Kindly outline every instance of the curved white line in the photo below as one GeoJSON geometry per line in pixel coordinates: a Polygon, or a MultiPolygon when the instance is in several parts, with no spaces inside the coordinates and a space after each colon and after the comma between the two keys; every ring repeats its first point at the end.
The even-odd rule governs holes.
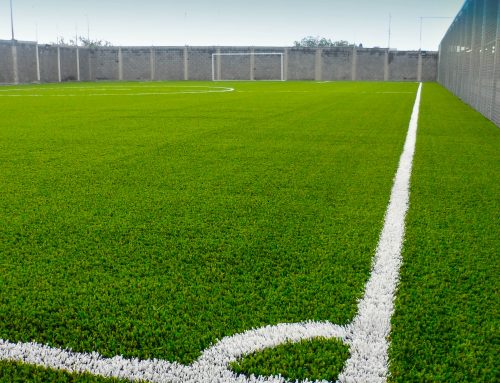
{"type": "Polygon", "coordinates": [[[242,356],[250,354],[267,348],[271,348],[288,342],[295,343],[303,340],[317,338],[345,338],[347,332],[345,327],[332,324],[328,322],[303,322],[301,323],[284,323],[272,326],[267,326],[257,329],[250,330],[243,333],[223,338],[216,344],[203,352],[202,356],[198,359],[198,363],[208,363],[214,365],[226,366],[230,363],[235,361],[242,356]]]}
{"type": "Polygon", "coordinates": [[[292,324],[280,324],[251,330],[224,338],[205,351],[198,360],[188,367],[178,363],[159,360],[150,360],[128,359],[118,356],[111,358],[105,358],[97,353],[79,353],[38,344],[34,343],[16,343],[0,340],[0,359],[19,362],[78,373],[88,373],[99,376],[121,378],[133,381],[165,382],[174,383],[200,383],[204,382],[225,383],[285,383],[285,379],[281,377],[247,377],[243,375],[237,375],[227,368],[230,363],[245,355],[268,348],[274,347],[287,342],[294,342],[321,337],[326,338],[345,338],[347,329],[327,322],[305,322],[292,324]]]}

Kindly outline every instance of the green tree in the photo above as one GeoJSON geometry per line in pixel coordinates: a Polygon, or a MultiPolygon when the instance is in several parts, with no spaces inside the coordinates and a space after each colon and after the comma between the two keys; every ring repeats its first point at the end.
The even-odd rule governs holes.
{"type": "Polygon", "coordinates": [[[343,40],[333,41],[329,39],[322,37],[307,36],[303,38],[299,41],[295,41],[294,44],[295,47],[310,48],[334,47],[351,47],[355,45],[347,41],[343,40]]]}
{"type": "Polygon", "coordinates": [[[105,40],[93,40],[83,37],[78,37],[78,41],[75,39],[71,39],[67,42],[63,37],[59,38],[59,39],[57,43],[52,42],[51,44],[53,45],[74,46],[79,46],[87,48],[108,47],[112,46],[114,45],[110,42],[105,40]]]}
{"type": "MultiPolygon", "coordinates": [[[[107,47],[112,46],[114,45],[110,42],[106,40],[92,40],[81,36],[77,39],[79,40],[79,45],[88,48],[107,47]]],[[[72,43],[72,45],[76,45],[76,43],[74,40],[70,40],[70,43],[72,43]]]]}

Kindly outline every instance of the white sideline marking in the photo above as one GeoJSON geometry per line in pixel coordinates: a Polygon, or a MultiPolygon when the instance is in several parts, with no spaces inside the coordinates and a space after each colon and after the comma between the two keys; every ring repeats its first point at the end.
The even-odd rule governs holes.
{"type": "Polygon", "coordinates": [[[363,91],[365,92],[360,92],[358,93],[365,94],[415,94],[414,92],[402,91],[383,91],[371,92],[363,91]]]}
{"type": "Polygon", "coordinates": [[[358,306],[358,313],[348,328],[346,343],[350,345],[351,356],[339,377],[340,382],[385,382],[388,374],[388,353],[391,318],[394,310],[394,301],[396,289],[399,279],[399,270],[402,262],[401,255],[405,230],[405,219],[409,204],[410,182],[413,159],[415,150],[422,85],[420,82],[418,89],[403,150],[391,193],[390,201],[386,212],[384,224],[377,247],[371,274],[365,288],[365,294],[358,306]]]}
{"type": "Polygon", "coordinates": [[[163,85],[151,83],[139,83],[135,84],[131,84],[125,87],[123,86],[115,86],[101,87],[97,88],[91,85],[87,86],[67,86],[53,87],[38,85],[27,85],[20,87],[15,88],[11,87],[8,87],[4,89],[0,89],[0,92],[22,91],[43,90],[61,90],[68,89],[91,90],[131,90],[144,88],[149,89],[153,88],[157,89],[174,88],[209,88],[207,89],[216,88],[227,88],[225,87],[216,87],[208,85],[175,85],[165,84],[163,85]]]}
{"type": "Polygon", "coordinates": [[[228,87],[192,86],[168,86],[164,87],[146,86],[140,86],[132,88],[102,88],[72,87],[50,88],[40,88],[18,89],[0,90],[3,94],[0,93],[0,97],[78,97],[101,96],[135,96],[158,95],[187,94],[225,93],[228,92],[232,92],[236,89],[228,87]],[[93,92],[97,90],[113,91],[116,90],[124,90],[133,91],[140,88],[149,89],[182,88],[188,88],[193,90],[177,91],[166,91],[162,92],[158,91],[152,92],[145,92],[143,91],[131,93],[124,93],[120,92],[114,93],[80,93],[40,94],[8,94],[9,92],[26,91],[54,90],[75,89],[88,90],[93,92]]]}
{"type": "Polygon", "coordinates": [[[297,90],[282,90],[268,91],[264,91],[256,90],[258,91],[240,90],[235,91],[238,93],[260,93],[258,94],[267,93],[311,93],[314,91],[309,91],[303,90],[305,91],[297,90]]]}
{"type": "Polygon", "coordinates": [[[30,87],[16,88],[0,89],[0,92],[10,92],[25,91],[29,91],[38,90],[36,91],[45,90],[62,90],[69,89],[90,90],[133,90],[132,88],[128,87],[127,88],[121,87],[104,88],[84,87],[73,87],[69,86],[59,87],[44,87],[38,86],[40,87],[30,87]]]}
{"type": "Polygon", "coordinates": [[[385,382],[388,375],[388,353],[391,316],[394,310],[394,299],[398,281],[405,227],[405,219],[409,201],[409,188],[415,145],[422,84],[418,88],[407,135],[392,189],[383,227],[377,247],[370,277],[365,287],[365,293],[358,305],[358,313],[350,324],[342,326],[326,322],[307,322],[269,326],[226,337],[204,351],[197,361],[188,366],[156,359],[150,360],[127,359],[120,356],[105,358],[96,353],[79,353],[32,343],[13,343],[0,339],[0,360],[7,360],[74,372],[86,372],[94,375],[162,383],[286,383],[285,379],[277,376],[261,377],[237,375],[227,368],[230,363],[248,354],[285,343],[317,338],[337,338],[343,340],[350,347],[351,355],[339,377],[339,383],[372,383],[385,382]]]}

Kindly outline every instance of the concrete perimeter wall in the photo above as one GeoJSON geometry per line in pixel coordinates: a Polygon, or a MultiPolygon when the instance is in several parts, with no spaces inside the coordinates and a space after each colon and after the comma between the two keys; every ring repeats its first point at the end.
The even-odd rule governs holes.
{"type": "Polygon", "coordinates": [[[377,48],[320,48],[316,49],[277,47],[107,47],[93,49],[48,45],[38,45],[33,42],[25,42],[0,40],[0,83],[62,82],[69,81],[112,81],[197,80],[259,80],[372,81],[435,81],[437,77],[437,66],[438,56],[436,52],[393,51],[377,48]]]}

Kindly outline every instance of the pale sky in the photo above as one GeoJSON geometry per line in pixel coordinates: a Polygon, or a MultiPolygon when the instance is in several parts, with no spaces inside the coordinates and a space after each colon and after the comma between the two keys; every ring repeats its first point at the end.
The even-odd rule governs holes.
{"type": "MultiPolygon", "coordinates": [[[[30,0],[12,0],[14,17],[15,39],[47,43],[56,42],[61,36],[67,41],[77,33],[86,37],[88,33],[91,39],[107,40],[116,45],[140,45],[149,46],[176,45],[205,46],[209,45],[276,46],[292,46],[294,41],[310,35],[362,44],[366,47],[388,47],[389,17],[391,13],[391,47],[401,50],[418,50],[420,43],[420,17],[424,17],[422,24],[422,50],[437,50],[441,39],[463,4],[464,0],[240,0],[30,0]],[[430,17],[451,17],[440,19],[430,17]]],[[[10,40],[11,36],[9,0],[0,0],[0,39],[10,40]]]]}

